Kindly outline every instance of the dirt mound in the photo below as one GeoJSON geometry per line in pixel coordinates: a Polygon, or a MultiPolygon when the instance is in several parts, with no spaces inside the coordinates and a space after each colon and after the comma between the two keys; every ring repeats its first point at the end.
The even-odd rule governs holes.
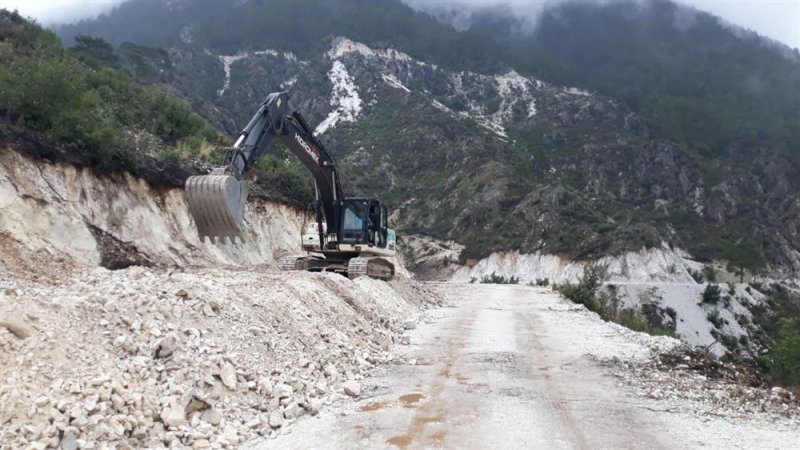
{"type": "Polygon", "coordinates": [[[0,328],[0,364],[4,369],[0,387],[1,443],[9,448],[20,448],[34,442],[53,447],[74,448],[98,441],[137,448],[184,445],[198,447],[235,447],[245,439],[273,434],[304,414],[314,414],[323,406],[359,391],[358,382],[378,364],[393,360],[390,346],[423,308],[438,301],[431,291],[400,278],[389,283],[363,278],[352,281],[335,274],[283,273],[266,268],[177,269],[133,267],[113,272],[102,268],[86,270],[58,284],[13,278],[0,273],[0,315],[10,326],[0,328]]]}
{"type": "Polygon", "coordinates": [[[679,346],[648,361],[639,363],[617,363],[616,374],[625,380],[639,395],[668,402],[674,410],[702,414],[712,411],[717,415],[740,417],[758,413],[773,420],[789,419],[795,422],[800,416],[800,401],[795,393],[781,387],[771,386],[757,370],[746,365],[721,360],[704,349],[679,346]]]}

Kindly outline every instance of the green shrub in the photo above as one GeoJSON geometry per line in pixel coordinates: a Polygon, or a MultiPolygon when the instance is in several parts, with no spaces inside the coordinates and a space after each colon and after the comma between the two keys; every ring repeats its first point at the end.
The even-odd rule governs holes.
{"type": "Polygon", "coordinates": [[[718,309],[713,309],[707,313],[707,320],[713,324],[715,328],[721,328],[724,324],[724,319],[720,315],[718,309]]]}
{"type": "Polygon", "coordinates": [[[702,274],[705,279],[706,280],[711,283],[717,282],[716,281],[716,273],[712,266],[704,266],[702,270],[702,274]]]}
{"type": "Polygon", "coordinates": [[[569,283],[565,283],[560,289],[561,294],[566,298],[576,303],[584,305],[590,310],[598,313],[604,315],[607,304],[607,298],[597,292],[602,283],[607,276],[606,267],[598,265],[585,265],[583,276],[577,284],[569,283]]]}
{"type": "Polygon", "coordinates": [[[702,294],[702,303],[716,305],[719,301],[721,297],[721,290],[719,286],[715,284],[708,284],[702,294]]]}
{"type": "MultiPolygon", "coordinates": [[[[560,288],[561,294],[566,298],[576,303],[584,305],[588,309],[599,314],[604,320],[614,322],[636,331],[645,332],[654,335],[664,335],[675,336],[674,331],[669,328],[654,325],[640,311],[630,308],[619,309],[619,301],[616,297],[616,287],[612,285],[608,287],[612,296],[598,292],[600,287],[607,276],[606,266],[597,265],[586,265],[584,269],[584,275],[577,284],[567,283],[560,288]]],[[[670,315],[674,319],[675,312],[673,309],[670,315]]]]}
{"type": "Polygon", "coordinates": [[[785,317],[780,319],[780,329],[776,340],[770,349],[769,354],[768,365],[769,373],[774,380],[785,385],[795,386],[800,385],[800,336],[793,320],[785,317]]]}
{"type": "Polygon", "coordinates": [[[690,268],[687,269],[688,272],[692,277],[697,284],[702,283],[704,280],[704,276],[702,272],[700,271],[695,271],[690,268]]]}
{"type": "Polygon", "coordinates": [[[481,283],[486,284],[519,284],[519,278],[514,276],[506,277],[501,275],[497,275],[494,271],[489,275],[484,275],[481,279],[481,283]]]}
{"type": "Polygon", "coordinates": [[[190,156],[174,150],[182,141],[199,147],[200,142],[219,142],[222,135],[181,101],[164,92],[138,85],[128,74],[116,68],[113,48],[102,40],[83,36],[78,39],[78,46],[72,51],[65,50],[53,34],[6,11],[0,11],[0,20],[9,24],[0,46],[0,111],[7,123],[30,130],[61,148],[65,153],[83,164],[116,170],[135,170],[143,154],[176,162],[190,156]],[[137,149],[133,137],[148,133],[165,145],[155,145],[151,148],[137,149]]]}
{"type": "Polygon", "coordinates": [[[675,336],[674,332],[671,328],[654,326],[646,317],[636,310],[630,308],[626,308],[621,310],[614,321],[619,324],[633,330],[647,333],[653,335],[658,335],[675,336]]]}

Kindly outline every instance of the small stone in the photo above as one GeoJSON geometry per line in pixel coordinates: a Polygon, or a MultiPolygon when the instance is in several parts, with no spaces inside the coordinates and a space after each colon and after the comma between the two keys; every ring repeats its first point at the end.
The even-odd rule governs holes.
{"type": "Polygon", "coordinates": [[[295,419],[305,414],[306,411],[296,402],[292,402],[285,407],[284,412],[284,417],[287,419],[295,419]]]}
{"type": "Polygon", "coordinates": [[[73,426],[65,428],[60,444],[62,450],[77,450],[77,443],[76,441],[79,434],[78,428],[73,426]]]}
{"type": "Polygon", "coordinates": [[[272,395],[273,389],[272,385],[268,377],[261,377],[257,383],[257,390],[260,394],[265,395],[272,395]]]}
{"type": "Polygon", "coordinates": [[[281,409],[276,409],[278,410],[273,411],[269,418],[269,426],[273,428],[280,428],[284,423],[284,418],[283,413],[281,409]]]}
{"type": "Polygon", "coordinates": [[[359,383],[354,380],[347,380],[343,385],[343,389],[346,394],[352,397],[358,397],[361,392],[361,387],[359,383]]]}
{"type": "Polygon", "coordinates": [[[174,294],[178,297],[185,299],[189,297],[189,296],[188,292],[184,289],[180,289],[174,294]]]}
{"type": "Polygon", "coordinates": [[[201,420],[212,425],[216,426],[220,424],[222,418],[220,413],[214,409],[209,409],[202,412],[200,418],[201,420]]]}
{"type": "Polygon", "coordinates": [[[196,449],[201,449],[210,448],[211,446],[210,442],[206,439],[199,439],[192,442],[192,447],[196,449]]]}
{"type": "Polygon", "coordinates": [[[193,393],[189,393],[184,396],[181,403],[186,406],[184,406],[184,414],[188,416],[198,411],[204,411],[210,409],[211,405],[205,400],[199,397],[193,393]]]}
{"type": "Polygon", "coordinates": [[[203,307],[203,314],[209,317],[213,317],[217,315],[216,314],[213,309],[209,304],[205,304],[203,307]]]}
{"type": "Polygon", "coordinates": [[[329,363],[324,366],[323,371],[323,372],[325,376],[330,378],[338,376],[338,371],[335,365],[331,363],[329,363]]]}
{"type": "Polygon", "coordinates": [[[245,423],[244,426],[251,429],[255,429],[256,428],[260,425],[260,421],[258,417],[256,417],[245,423]]]}
{"type": "Polygon", "coordinates": [[[84,403],[84,409],[89,412],[92,412],[96,410],[99,399],[99,395],[95,394],[88,397],[84,403]]]}
{"type": "Polygon", "coordinates": [[[184,412],[184,408],[180,407],[174,399],[169,401],[169,405],[162,410],[161,414],[161,418],[164,424],[173,427],[177,427],[184,424],[186,422],[186,418],[184,412]]]}
{"type": "Polygon", "coordinates": [[[12,322],[4,321],[0,321],[0,327],[4,328],[12,334],[19,339],[25,339],[30,336],[30,332],[28,332],[25,328],[18,324],[12,322]]]}
{"type": "Polygon", "coordinates": [[[318,414],[323,404],[323,400],[316,398],[311,398],[305,405],[306,409],[312,416],[318,414]]]}
{"type": "Polygon", "coordinates": [[[173,355],[178,348],[179,344],[178,338],[174,333],[170,333],[170,334],[156,343],[153,353],[153,358],[159,359],[160,358],[167,358],[173,355]]]}
{"type": "Polygon", "coordinates": [[[402,335],[400,338],[400,343],[403,345],[410,345],[410,336],[406,335],[402,335]]]}
{"type": "Polygon", "coordinates": [[[101,386],[111,381],[111,378],[107,376],[103,376],[101,377],[95,378],[91,380],[90,380],[89,384],[92,386],[96,387],[101,386]]]}
{"type": "Polygon", "coordinates": [[[235,367],[234,369],[233,365],[225,361],[220,368],[220,377],[223,384],[231,390],[235,390],[237,381],[235,367]]]}
{"type": "Polygon", "coordinates": [[[288,398],[292,396],[294,392],[293,388],[285,384],[277,384],[274,389],[275,396],[280,399],[288,398]]]}

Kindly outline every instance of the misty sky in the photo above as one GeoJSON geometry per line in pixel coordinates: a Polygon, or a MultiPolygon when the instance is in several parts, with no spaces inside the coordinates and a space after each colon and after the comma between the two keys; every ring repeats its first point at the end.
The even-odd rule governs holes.
{"type": "MultiPolygon", "coordinates": [[[[795,48],[800,48],[800,0],[678,0],[696,8],[713,13],[732,23],[751,29],[795,48]]],[[[124,0],[0,0],[0,7],[19,10],[23,15],[34,17],[43,24],[74,21],[81,18],[94,16],[109,9],[124,0]]],[[[467,7],[472,4],[512,4],[515,10],[526,13],[538,11],[549,0],[405,0],[408,4],[428,6],[435,3],[467,7]]]]}

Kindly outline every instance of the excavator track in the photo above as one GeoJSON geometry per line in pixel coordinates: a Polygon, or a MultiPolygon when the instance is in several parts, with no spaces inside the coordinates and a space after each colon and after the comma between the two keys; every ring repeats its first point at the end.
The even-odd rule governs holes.
{"type": "Polygon", "coordinates": [[[209,175],[192,176],[187,179],[185,186],[187,202],[189,211],[196,223],[201,240],[208,236],[210,239],[227,237],[232,240],[242,236],[243,221],[245,205],[247,198],[247,184],[234,176],[213,174],[209,175]]]}
{"type": "Polygon", "coordinates": [[[317,256],[299,255],[288,255],[290,256],[285,256],[279,259],[277,264],[280,270],[287,271],[309,271],[313,270],[318,271],[323,271],[325,267],[325,259],[317,256]]]}
{"type": "Polygon", "coordinates": [[[394,275],[394,266],[391,262],[384,258],[378,257],[357,257],[350,259],[348,264],[347,273],[348,278],[355,279],[361,276],[366,276],[377,279],[386,280],[390,280],[394,275]]]}

